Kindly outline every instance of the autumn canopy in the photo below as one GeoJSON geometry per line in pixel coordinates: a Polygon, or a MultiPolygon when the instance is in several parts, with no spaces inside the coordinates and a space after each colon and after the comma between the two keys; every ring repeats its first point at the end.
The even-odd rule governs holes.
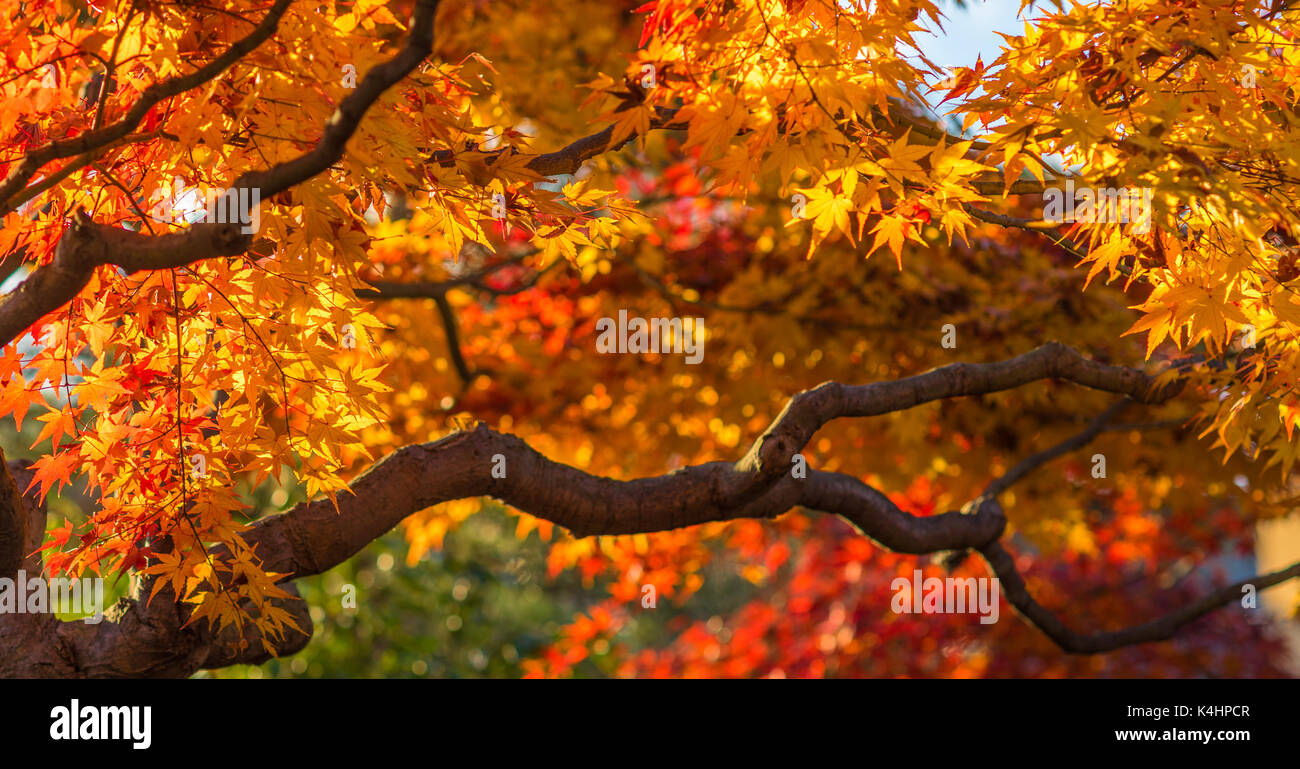
{"type": "Polygon", "coordinates": [[[300,652],[314,624],[294,581],[332,570],[399,525],[411,565],[439,550],[469,518],[505,504],[519,538],[546,542],[548,575],[581,574],[591,601],[522,666],[527,674],[708,675],[1279,675],[1283,643],[1241,598],[1300,577],[1300,564],[1234,581],[1215,571],[1254,550],[1256,525],[1294,509],[1300,369],[1300,11],[1291,0],[1151,0],[1027,5],[1000,55],[945,69],[926,57],[955,6],[920,0],[101,0],[2,0],[0,35],[0,416],[26,458],[0,463],[0,574],[122,578],[130,590],[99,625],[47,615],[0,615],[0,675],[177,676],[300,652]],[[1002,614],[987,624],[968,614],[897,612],[893,580],[923,577],[998,578],[1002,614]],[[691,619],[690,602],[729,576],[742,597],[719,622],[691,619]],[[652,619],[647,592],[680,617],[663,644],[637,644],[633,628],[652,619]],[[284,486],[300,494],[268,506],[261,491],[284,486]],[[74,492],[87,503],[68,514],[50,501],[74,492]]]}

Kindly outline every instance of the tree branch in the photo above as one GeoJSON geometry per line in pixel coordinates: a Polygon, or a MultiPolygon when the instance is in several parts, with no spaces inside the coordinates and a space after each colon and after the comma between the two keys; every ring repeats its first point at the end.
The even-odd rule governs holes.
{"type": "Polygon", "coordinates": [[[1107,429],[1108,423],[1132,403],[1127,397],[1118,401],[1097,417],[1081,432],[1050,448],[1034,454],[1023,460],[987,486],[983,496],[991,498],[999,495],[1012,485],[1041,465],[1056,458],[1088,444],[1099,434],[1107,429]]]}
{"type": "Polygon", "coordinates": [[[1008,600],[1025,619],[1044,633],[1065,652],[1076,654],[1095,654],[1144,643],[1166,640],[1187,624],[1241,597],[1244,586],[1251,585],[1260,591],[1300,576],[1300,562],[1285,569],[1238,582],[1215,591],[1195,602],[1150,621],[1121,630],[1082,634],[1070,629],[1030,595],[1012,557],[999,542],[992,542],[978,550],[998,578],[1008,600]]]}
{"type": "MultiPolygon", "coordinates": [[[[71,300],[84,287],[97,265],[117,265],[131,272],[179,267],[210,257],[242,255],[252,244],[252,238],[239,223],[198,223],[178,232],[152,236],[93,222],[80,211],[56,248],[53,261],[36,269],[19,287],[0,298],[0,347],[11,342],[43,316],[71,300]]],[[[265,170],[241,174],[233,189],[259,189],[261,197],[269,197],[315,176],[342,157],[345,146],[369,108],[383,92],[413,71],[432,49],[433,22],[439,0],[418,0],[407,45],[398,55],[372,69],[353,92],[341,102],[314,148],[294,159],[265,170]]],[[[276,25],[267,20],[253,33],[190,78],[204,74],[238,50],[231,63],[271,33],[276,25]]],[[[72,141],[77,152],[93,140],[84,137],[72,141]]],[[[53,144],[55,156],[67,149],[68,142],[53,144]]],[[[279,0],[273,10],[282,14],[289,0],[279,0]]],[[[199,84],[221,72],[229,63],[209,73],[199,84]]],[[[87,136],[113,130],[120,122],[87,136]]],[[[39,152],[30,157],[45,157],[39,152]]]]}
{"type": "Polygon", "coordinates": [[[93,129],[73,138],[52,142],[28,154],[0,184],[0,216],[10,213],[34,194],[23,187],[46,163],[54,160],[92,152],[127,137],[157,103],[197,87],[215,78],[274,34],[279,22],[292,0],[278,0],[253,31],[206,65],[189,75],[174,77],[146,88],[138,100],[122,118],[103,128],[93,129]]]}
{"type": "Polygon", "coordinates": [[[485,279],[504,268],[518,264],[537,251],[533,249],[496,263],[482,267],[467,274],[441,281],[366,281],[374,288],[357,290],[356,295],[360,298],[383,299],[412,298],[436,298],[442,296],[451,289],[468,286],[494,294],[514,293],[512,290],[498,290],[486,285],[485,279]]]}
{"type": "Polygon", "coordinates": [[[470,369],[464,357],[460,342],[460,335],[458,323],[455,313],[444,294],[438,294],[434,298],[444,329],[450,358],[462,381],[463,386],[468,387],[477,376],[477,372],[470,369]]]}
{"type": "MultiPolygon", "coordinates": [[[[482,425],[432,443],[404,447],[384,458],[355,480],[336,506],[324,499],[302,503],[289,512],[259,520],[243,535],[268,570],[285,574],[283,582],[321,573],[343,562],[410,514],[445,501],[487,495],[583,536],[652,532],[723,520],[775,517],[797,506],[838,515],[885,548],[911,554],[977,549],[1001,580],[1011,604],[1069,653],[1090,653],[1167,638],[1181,626],[1235,598],[1246,583],[1263,589],[1300,575],[1300,565],[1223,589],[1168,616],[1129,629],[1085,636],[1075,634],[1030,597],[1010,555],[999,542],[1007,522],[995,498],[988,494],[961,510],[918,518],[899,509],[885,494],[850,475],[812,470],[804,477],[793,477],[791,459],[825,422],[841,417],[864,417],[908,409],[933,400],[997,392],[1051,377],[1126,396],[1075,438],[1026,460],[989,488],[995,491],[1047,459],[1095,436],[1130,401],[1157,403],[1178,393],[1181,381],[1157,390],[1154,379],[1141,370],[1099,364],[1056,342],[996,363],[948,365],[913,377],[859,386],[828,383],[796,395],[741,460],[691,466],[660,476],[622,481],[592,475],[546,458],[517,437],[500,434],[482,425]],[[505,467],[504,477],[494,477],[494,467],[505,467]]],[[[43,614],[34,620],[0,617],[0,645],[40,644],[40,650],[19,659],[0,660],[0,675],[188,675],[200,668],[263,660],[266,652],[231,635],[181,628],[183,609],[163,595],[148,606],[137,598],[124,600],[102,625],[63,623],[43,614]]],[[[281,651],[299,649],[308,639],[295,634],[281,641],[281,651]]],[[[300,624],[310,621],[297,598],[288,607],[300,624]]]]}
{"type": "Polygon", "coordinates": [[[259,189],[263,198],[267,198],[310,179],[326,170],[343,156],[346,143],[355,132],[365,114],[381,95],[416,69],[432,51],[434,19],[440,0],[418,0],[410,25],[410,35],[404,48],[399,54],[371,69],[353,91],[343,100],[326,124],[324,134],[312,150],[292,160],[263,171],[244,173],[234,184],[235,189],[259,189]]]}
{"type": "Polygon", "coordinates": [[[1120,393],[1140,402],[1160,402],[1178,393],[1177,384],[1156,392],[1153,378],[1139,370],[1099,364],[1058,343],[1050,343],[1022,355],[998,363],[954,364],[894,381],[857,386],[829,382],[795,396],[744,457],[735,463],[717,462],[684,468],[665,475],[626,481],[593,476],[547,459],[518,439],[481,427],[427,444],[407,446],[386,457],[352,483],[354,496],[339,498],[338,513],[328,499],[304,503],[286,513],[259,521],[246,536],[270,570],[296,576],[320,573],[343,561],[412,513],[438,503],[488,494],[531,514],[567,528],[577,536],[643,533],[737,518],[774,517],[799,504],[840,514],[893,550],[915,552],[968,548],[1000,534],[1000,510],[979,508],[974,515],[936,516],[924,522],[900,516],[884,496],[851,476],[812,472],[807,479],[792,478],[793,457],[825,423],[839,417],[866,417],[904,410],[935,400],[1007,390],[1045,378],[1061,378],[1096,389],[1120,393]],[[506,478],[492,477],[495,455],[506,461],[506,478]]]}
{"type": "MultiPolygon", "coordinates": [[[[583,137],[556,151],[538,155],[528,162],[527,168],[543,176],[574,174],[585,161],[602,154],[619,150],[638,136],[634,133],[616,143],[612,142],[615,125],[611,124],[599,132],[583,137]]],[[[666,129],[675,130],[687,128],[687,124],[674,122],[678,109],[656,106],[654,116],[650,121],[650,130],[666,129]]],[[[441,164],[454,163],[455,151],[448,149],[434,151],[429,157],[430,161],[441,164]]],[[[486,153],[499,156],[516,150],[508,147],[486,153]]]]}
{"type": "Polygon", "coordinates": [[[0,578],[14,578],[22,566],[25,553],[23,549],[26,543],[29,518],[19,490],[7,467],[2,449],[0,452],[0,578]]]}
{"type": "Polygon", "coordinates": [[[31,576],[43,574],[43,559],[38,551],[44,539],[46,525],[47,507],[36,488],[24,492],[30,485],[34,473],[28,460],[11,460],[6,462],[0,450],[0,577],[12,577],[19,569],[31,576]]]}

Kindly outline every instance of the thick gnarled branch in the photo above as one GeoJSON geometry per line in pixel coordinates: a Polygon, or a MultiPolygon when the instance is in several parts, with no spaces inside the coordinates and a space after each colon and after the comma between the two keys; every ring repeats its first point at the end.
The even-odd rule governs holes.
{"type": "Polygon", "coordinates": [[[428,444],[404,447],[378,463],[353,483],[354,496],[339,500],[340,515],[328,500],[305,503],[291,511],[259,522],[248,535],[269,570],[299,576],[318,573],[342,562],[407,516],[432,505],[466,497],[491,495],[531,514],[567,528],[579,536],[652,532],[735,518],[773,517],[799,504],[843,515],[865,531],[879,531],[882,545],[903,552],[928,552],[976,547],[999,536],[991,523],[970,524],[972,517],[953,514],[950,531],[930,532],[934,522],[919,523],[886,504],[887,499],[851,476],[822,472],[799,480],[791,476],[792,459],[824,424],[836,418],[874,416],[904,410],[935,400],[1003,391],[1046,378],[1057,378],[1149,403],[1165,400],[1178,392],[1177,384],[1157,391],[1154,379],[1140,370],[1096,363],[1060,343],[1050,343],[1022,355],[996,363],[954,364],[904,379],[858,386],[830,382],[796,395],[741,460],[686,467],[665,475],[626,481],[598,477],[546,459],[517,438],[493,432],[485,427],[428,444]],[[506,478],[494,478],[491,472],[495,455],[506,461],[506,478]],[[880,516],[891,518],[890,525],[880,526],[880,516]]]}
{"type": "MultiPolygon", "coordinates": [[[[283,573],[283,582],[321,573],[345,561],[408,516],[432,505],[467,497],[490,496],[582,536],[644,533],[743,518],[773,518],[797,506],[840,516],[885,548],[908,554],[977,550],[1002,582],[1010,603],[1068,653],[1092,653],[1169,637],[1176,629],[1237,597],[1241,584],[1224,588],[1168,616],[1132,628],[1085,636],[1073,632],[1031,597],[1010,556],[999,542],[1007,522],[993,492],[960,510],[919,518],[900,509],[883,493],[851,475],[813,470],[795,478],[790,460],[824,423],[837,418],[870,416],[907,409],[934,400],[1002,391],[1051,377],[1126,396],[1075,438],[1025,461],[1024,472],[1094,437],[1122,407],[1132,402],[1157,403],[1172,397],[1181,386],[1176,382],[1160,389],[1145,371],[1097,363],[1056,342],[996,364],[955,364],[895,381],[856,386],[828,383],[795,396],[742,460],[691,466],[660,476],[624,481],[596,476],[546,458],[517,437],[497,433],[483,425],[432,443],[403,447],[369,468],[334,505],[328,499],[305,502],[288,512],[258,521],[245,535],[267,570],[283,573]]],[[[43,644],[39,653],[0,666],[0,675],[187,675],[200,668],[261,659],[238,638],[180,629],[180,608],[162,597],[151,606],[128,599],[99,626],[43,620],[0,622],[0,644],[43,644]]],[[[1300,565],[1250,581],[1260,590],[1300,575],[1300,565]]],[[[282,649],[300,649],[308,638],[294,634],[282,649]]],[[[302,625],[306,608],[292,603],[290,609],[302,625]]]]}

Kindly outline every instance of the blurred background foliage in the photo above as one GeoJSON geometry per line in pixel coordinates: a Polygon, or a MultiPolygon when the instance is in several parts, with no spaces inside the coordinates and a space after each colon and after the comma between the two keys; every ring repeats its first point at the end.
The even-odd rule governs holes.
{"type": "MultiPolygon", "coordinates": [[[[534,532],[521,542],[514,534],[517,517],[492,504],[446,535],[442,548],[432,550],[412,566],[406,565],[407,543],[399,531],[390,532],[348,562],[326,574],[297,581],[298,590],[310,606],[316,633],[307,648],[292,658],[201,673],[200,677],[226,678],[353,677],[521,677],[523,660],[540,655],[574,616],[606,597],[600,580],[587,582],[576,572],[566,571],[553,578],[546,576],[547,544],[534,532]],[[355,586],[355,608],[344,605],[348,585],[355,586]]],[[[681,608],[660,598],[655,608],[645,608],[620,637],[636,648],[666,644],[677,627],[731,611],[753,598],[754,586],[716,566],[704,589],[681,608]]],[[[574,670],[580,676],[607,676],[615,669],[608,644],[595,643],[592,654],[574,670]]]]}

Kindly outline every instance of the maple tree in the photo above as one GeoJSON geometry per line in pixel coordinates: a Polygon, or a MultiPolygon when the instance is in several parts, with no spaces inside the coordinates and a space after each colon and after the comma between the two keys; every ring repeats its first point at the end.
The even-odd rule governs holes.
{"type": "Polygon", "coordinates": [[[1281,642],[1236,609],[1245,585],[1261,590],[1300,576],[1300,564],[1232,584],[1196,585],[1197,565],[1250,547],[1254,525],[1293,509],[1300,340],[1298,57],[1294,3],[1160,0],[1032,7],[997,59],[946,72],[924,56],[925,23],[944,20],[929,0],[400,1],[6,0],[0,18],[0,278],[0,416],[40,422],[35,462],[11,461],[0,479],[0,574],[127,576],[132,590],[99,625],[26,614],[0,615],[0,672],[10,675],[173,676],[296,653],[309,642],[313,620],[292,583],[334,568],[399,524],[413,564],[494,497],[512,508],[519,536],[547,541],[550,573],[572,569],[609,591],[524,668],[529,675],[572,675],[585,662],[619,675],[864,675],[1281,674],[1281,642]],[[642,614],[644,587],[682,605],[719,563],[767,590],[724,623],[690,623],[660,649],[630,649],[618,635],[642,614]],[[890,580],[912,572],[997,577],[1015,617],[983,628],[958,615],[891,615],[890,580]],[[597,325],[622,310],[639,317],[703,317],[703,357],[598,352],[597,325]],[[1057,189],[1144,189],[1151,204],[1143,221],[1053,220],[1044,209],[1057,189]],[[241,489],[279,483],[286,468],[307,499],[275,514],[255,515],[241,489]],[[84,483],[94,508],[46,529],[45,496],[84,483]],[[1104,455],[1106,474],[1090,473],[1090,452],[1104,455]]]}

